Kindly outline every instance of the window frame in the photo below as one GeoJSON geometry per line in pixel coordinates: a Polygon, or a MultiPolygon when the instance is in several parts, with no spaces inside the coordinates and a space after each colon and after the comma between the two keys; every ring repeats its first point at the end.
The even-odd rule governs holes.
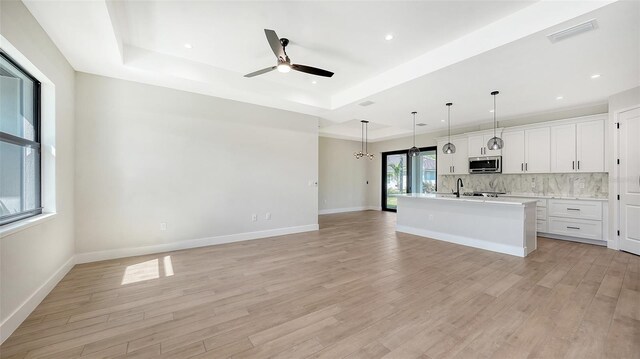
{"type": "Polygon", "coordinates": [[[0,47],[0,56],[12,65],[28,78],[33,81],[34,85],[33,93],[34,127],[34,140],[30,140],[4,132],[0,131],[0,142],[3,142],[27,148],[32,148],[38,152],[38,162],[36,166],[38,172],[35,192],[36,203],[34,209],[2,217],[0,217],[0,227],[42,214],[43,213],[42,200],[42,169],[41,118],[41,82],[16,61],[2,49],[0,47]]]}
{"type": "MultiPolygon", "coordinates": [[[[381,210],[391,212],[397,212],[397,210],[393,208],[388,208],[386,204],[387,191],[386,187],[387,165],[387,155],[405,155],[407,162],[407,185],[405,189],[405,193],[412,193],[411,179],[412,173],[411,159],[408,153],[409,149],[405,149],[401,150],[397,150],[384,152],[381,153],[382,168],[381,185],[381,199],[380,197],[381,210]]],[[[420,152],[431,151],[435,151],[436,155],[436,167],[435,171],[436,181],[435,189],[437,193],[438,185],[438,176],[437,167],[438,155],[437,146],[419,147],[420,152]]]]}

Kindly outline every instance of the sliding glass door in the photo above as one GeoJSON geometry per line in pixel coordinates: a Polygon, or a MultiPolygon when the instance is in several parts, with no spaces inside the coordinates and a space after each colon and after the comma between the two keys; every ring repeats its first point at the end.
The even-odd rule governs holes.
{"type": "Polygon", "coordinates": [[[394,151],[382,153],[382,209],[389,211],[396,211],[397,205],[397,197],[399,194],[414,193],[432,193],[436,192],[436,183],[437,179],[436,166],[436,154],[437,152],[435,147],[430,147],[426,148],[422,148],[419,156],[409,158],[407,150],[394,151]]]}

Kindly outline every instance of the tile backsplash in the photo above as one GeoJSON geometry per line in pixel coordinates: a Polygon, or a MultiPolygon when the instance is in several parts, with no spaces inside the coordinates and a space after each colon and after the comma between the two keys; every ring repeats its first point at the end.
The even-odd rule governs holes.
{"type": "Polygon", "coordinates": [[[484,174],[462,175],[444,175],[438,176],[438,192],[450,192],[455,189],[457,178],[462,178],[464,185],[462,192],[489,191],[524,194],[553,196],[588,197],[607,198],[608,194],[608,173],[564,173],[562,174],[484,174]]]}

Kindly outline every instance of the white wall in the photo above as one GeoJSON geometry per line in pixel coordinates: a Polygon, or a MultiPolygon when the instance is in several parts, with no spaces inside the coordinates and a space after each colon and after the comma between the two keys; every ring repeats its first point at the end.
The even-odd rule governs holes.
{"type": "Polygon", "coordinates": [[[81,73],[76,74],[77,97],[76,192],[76,246],[80,261],[86,261],[238,240],[317,228],[318,192],[314,183],[318,180],[318,151],[317,118],[290,112],[159,87],[81,73]],[[160,231],[160,223],[166,223],[167,230],[160,231]],[[272,220],[264,219],[267,212],[271,212],[272,220]],[[254,212],[259,217],[255,223],[251,219],[254,212]]]}
{"type": "Polygon", "coordinates": [[[367,169],[373,165],[373,161],[366,158],[356,159],[352,154],[360,150],[361,142],[321,137],[319,137],[319,204],[320,214],[368,209],[367,194],[371,184],[367,169]]]}
{"type": "Polygon", "coordinates": [[[609,237],[615,239],[608,244],[609,248],[618,249],[617,235],[616,232],[619,228],[618,223],[618,202],[616,197],[618,193],[618,181],[619,181],[617,164],[618,152],[618,132],[616,128],[617,117],[618,113],[634,106],[640,105],[640,87],[636,87],[609,97],[609,136],[606,142],[606,156],[609,166],[608,170],[610,174],[609,179],[609,237]]]}
{"type": "MultiPolygon", "coordinates": [[[[55,162],[55,206],[57,214],[53,218],[15,233],[10,234],[0,239],[0,334],[0,340],[4,340],[31,311],[48,291],[70,267],[74,252],[74,75],[74,71],[33,17],[20,1],[4,1],[0,2],[0,33],[7,40],[55,85],[55,131],[55,162]]],[[[43,133],[44,136],[52,136],[52,133],[43,133]]],[[[54,127],[49,123],[43,127],[54,127]]],[[[42,101],[52,100],[50,97],[42,101]]],[[[43,168],[45,172],[51,169],[43,168]]]]}

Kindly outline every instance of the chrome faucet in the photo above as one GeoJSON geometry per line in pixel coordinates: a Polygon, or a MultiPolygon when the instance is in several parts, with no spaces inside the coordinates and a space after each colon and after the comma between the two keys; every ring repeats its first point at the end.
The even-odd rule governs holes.
{"type": "Polygon", "coordinates": [[[455,194],[458,199],[460,196],[460,188],[462,188],[464,187],[463,182],[461,178],[458,178],[456,184],[456,190],[455,194]]]}

